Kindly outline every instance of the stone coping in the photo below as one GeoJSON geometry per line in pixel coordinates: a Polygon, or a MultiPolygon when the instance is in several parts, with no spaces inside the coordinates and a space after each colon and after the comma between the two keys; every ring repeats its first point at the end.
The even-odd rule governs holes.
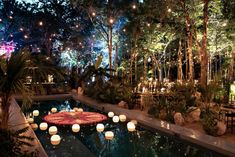
{"type": "Polygon", "coordinates": [[[227,156],[234,157],[235,155],[235,143],[226,140],[219,137],[215,137],[201,133],[201,132],[180,126],[173,124],[169,123],[165,121],[153,118],[152,118],[147,114],[141,111],[137,110],[132,110],[121,108],[116,105],[109,104],[107,103],[103,103],[97,102],[97,101],[86,96],[80,95],[76,95],[78,94],[74,93],[73,96],[74,99],[86,104],[87,105],[93,108],[107,112],[111,111],[115,113],[116,115],[125,114],[129,120],[133,119],[137,120],[140,124],[154,131],[157,131],[168,134],[189,142],[198,146],[200,146],[227,156]]]}
{"type": "MultiPolygon", "coordinates": [[[[37,149],[38,151],[38,157],[48,157],[48,156],[41,144],[33,130],[30,126],[26,120],[25,116],[24,115],[21,110],[21,109],[15,99],[13,98],[11,101],[11,105],[9,109],[9,114],[10,112],[9,118],[9,122],[8,122],[10,130],[18,130],[26,127],[29,126],[29,130],[26,132],[25,133],[26,136],[29,136],[34,138],[35,139],[31,142],[34,148],[30,147],[30,150],[37,149]]],[[[22,149],[29,150],[29,147],[25,147],[22,149]]]]}

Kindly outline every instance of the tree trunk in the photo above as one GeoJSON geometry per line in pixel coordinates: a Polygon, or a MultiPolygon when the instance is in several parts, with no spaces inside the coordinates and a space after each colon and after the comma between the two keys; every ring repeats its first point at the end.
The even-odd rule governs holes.
{"type": "Polygon", "coordinates": [[[182,73],[183,75],[182,66],[182,52],[181,39],[179,42],[178,57],[178,66],[177,70],[178,68],[177,72],[178,70],[177,75],[178,73],[177,79],[181,81],[182,81],[183,76],[182,73]]]}
{"type": "Polygon", "coordinates": [[[232,56],[230,64],[228,71],[228,74],[229,82],[231,82],[235,79],[233,79],[234,73],[234,68],[233,70],[234,65],[235,53],[235,49],[232,54],[232,56]]]}
{"type": "Polygon", "coordinates": [[[117,75],[118,73],[117,69],[118,67],[117,61],[118,59],[118,45],[119,44],[115,43],[115,56],[114,65],[116,73],[117,75]]]}
{"type": "Polygon", "coordinates": [[[136,84],[138,80],[138,56],[139,55],[135,54],[135,80],[136,84]]]}
{"type": "Polygon", "coordinates": [[[144,75],[143,73],[144,81],[145,81],[147,77],[146,78],[147,74],[147,58],[148,57],[144,56],[144,75]]]}
{"type": "Polygon", "coordinates": [[[190,82],[193,82],[194,74],[194,70],[193,72],[194,66],[193,60],[192,47],[192,34],[190,30],[189,30],[187,34],[188,34],[187,44],[188,46],[187,51],[188,55],[189,69],[189,78],[190,82]]]}
{"type": "MultiPolygon", "coordinates": [[[[112,69],[112,27],[110,24],[109,26],[108,40],[108,44],[109,56],[109,68],[112,69]]],[[[112,71],[110,71],[110,75],[112,75],[112,71]]]]}
{"type": "Polygon", "coordinates": [[[2,128],[7,129],[8,127],[9,113],[10,102],[10,98],[9,98],[8,94],[4,94],[2,98],[2,103],[1,107],[2,111],[2,119],[0,128],[2,128]]]}
{"type": "MultiPolygon", "coordinates": [[[[189,79],[190,82],[193,82],[194,76],[194,64],[193,59],[192,46],[193,38],[192,31],[191,26],[192,28],[192,23],[188,12],[186,8],[185,0],[180,0],[180,3],[184,11],[185,17],[185,23],[187,34],[187,55],[185,56],[188,56],[188,68],[187,66],[186,69],[186,76],[187,78],[185,79],[189,79]],[[189,67],[189,75],[188,73],[188,69],[189,67]]],[[[187,63],[187,60],[186,61],[187,63]]]]}
{"type": "Polygon", "coordinates": [[[207,83],[207,67],[208,63],[207,48],[207,35],[208,19],[208,8],[209,0],[203,0],[204,4],[203,15],[203,35],[202,39],[201,56],[201,70],[200,74],[201,72],[200,81],[201,85],[205,87],[207,83]]]}
{"type": "Polygon", "coordinates": [[[132,73],[133,59],[133,54],[131,52],[130,63],[130,67],[129,72],[130,70],[129,76],[130,84],[132,84],[132,73]]]}

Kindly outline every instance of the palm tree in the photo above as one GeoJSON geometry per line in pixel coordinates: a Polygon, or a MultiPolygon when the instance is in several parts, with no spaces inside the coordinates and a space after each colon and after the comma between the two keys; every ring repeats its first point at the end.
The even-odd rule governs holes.
{"type": "Polygon", "coordinates": [[[6,58],[0,58],[0,94],[2,101],[1,110],[2,108],[2,120],[0,123],[0,127],[3,128],[8,128],[9,110],[11,100],[13,95],[17,93],[17,94],[21,94],[23,98],[23,103],[22,107],[25,108],[32,103],[30,98],[33,94],[33,92],[29,87],[24,84],[25,82],[26,76],[32,76],[32,79],[34,83],[36,79],[37,81],[37,87],[42,87],[40,83],[41,82],[46,79],[48,74],[51,74],[56,72],[56,70],[52,67],[48,67],[49,64],[42,61],[39,65],[39,61],[32,57],[29,52],[25,49],[21,50],[23,51],[13,54],[10,58],[4,59],[6,58]]]}

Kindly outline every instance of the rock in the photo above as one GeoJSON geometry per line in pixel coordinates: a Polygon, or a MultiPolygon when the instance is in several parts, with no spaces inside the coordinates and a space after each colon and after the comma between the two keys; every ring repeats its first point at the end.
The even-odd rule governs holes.
{"type": "Polygon", "coordinates": [[[226,130],[226,124],[223,122],[222,121],[218,121],[217,124],[218,132],[217,130],[217,135],[221,136],[221,135],[225,134],[226,130]]]}
{"type": "Polygon", "coordinates": [[[180,125],[180,126],[184,125],[184,121],[185,122],[183,117],[181,113],[177,112],[176,112],[174,116],[174,121],[176,125],[180,125]]]}
{"type": "Polygon", "coordinates": [[[192,122],[198,122],[200,119],[200,115],[201,111],[200,108],[198,108],[194,110],[189,113],[189,118],[191,118],[192,122]]]}
{"type": "Polygon", "coordinates": [[[80,87],[78,87],[77,94],[79,95],[83,95],[84,90],[80,87]]]}
{"type": "Polygon", "coordinates": [[[127,108],[128,105],[127,104],[125,101],[120,101],[118,104],[118,106],[123,108],[127,108]]]}

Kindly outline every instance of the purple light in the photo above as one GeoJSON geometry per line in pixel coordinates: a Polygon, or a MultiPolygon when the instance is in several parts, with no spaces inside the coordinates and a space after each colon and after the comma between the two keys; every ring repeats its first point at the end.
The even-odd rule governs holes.
{"type": "Polygon", "coordinates": [[[11,42],[2,42],[4,43],[0,43],[0,56],[2,57],[3,56],[5,58],[10,58],[12,52],[14,52],[16,44],[15,46],[15,43],[11,42]]]}

